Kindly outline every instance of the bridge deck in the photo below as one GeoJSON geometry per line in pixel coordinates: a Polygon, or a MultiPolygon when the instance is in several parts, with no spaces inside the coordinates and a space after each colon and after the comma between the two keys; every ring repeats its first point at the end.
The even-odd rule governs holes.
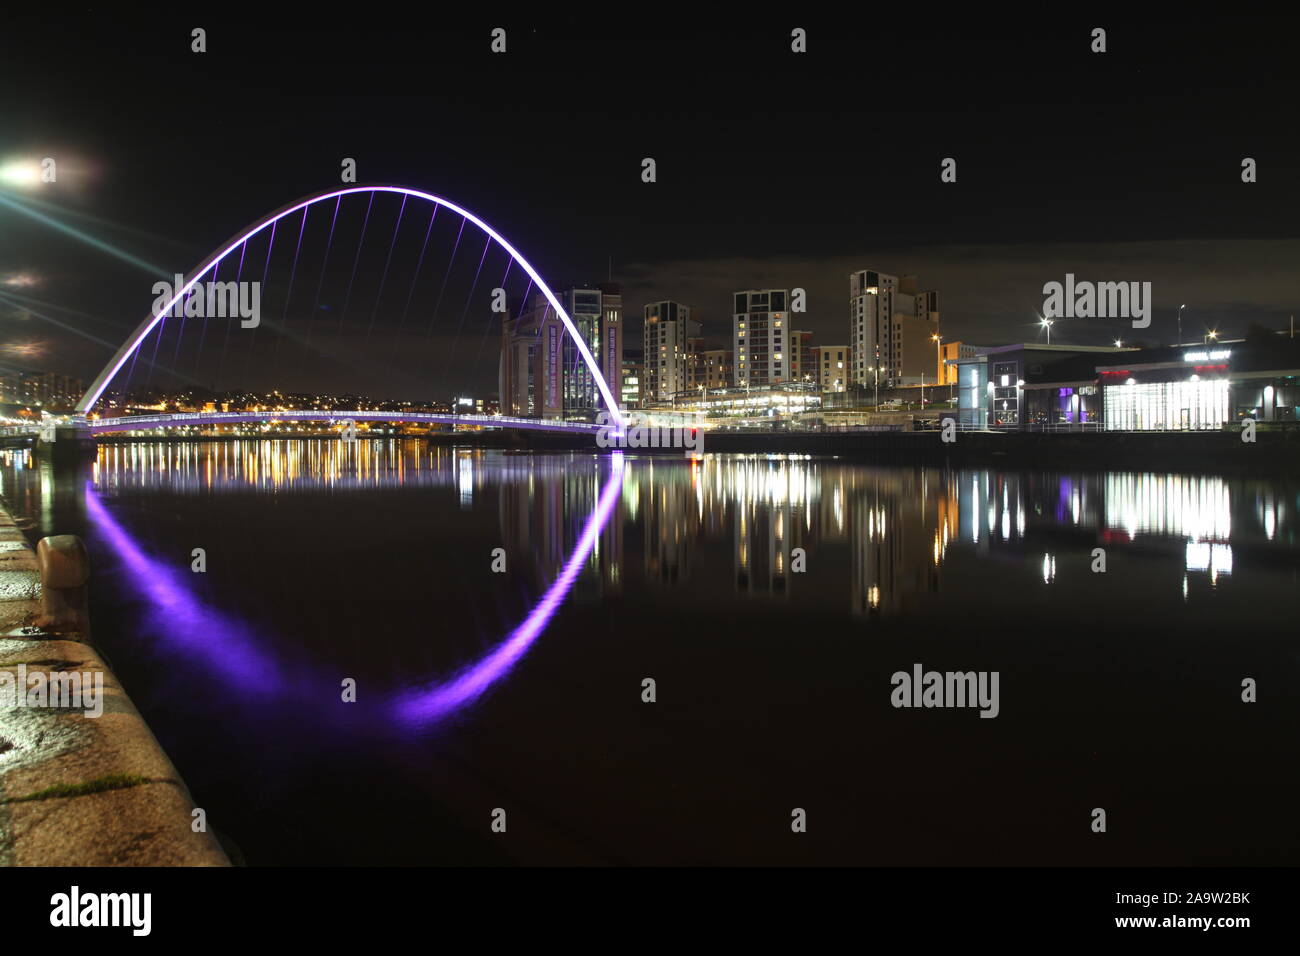
{"type": "Polygon", "coordinates": [[[58,430],[71,429],[91,436],[113,432],[159,430],[170,428],[230,424],[293,422],[379,422],[473,426],[498,429],[513,428],[544,431],[595,434],[602,426],[596,423],[481,415],[462,415],[418,412],[293,410],[272,412],[216,412],[182,413],[97,419],[71,418],[65,422],[54,420],[38,423],[0,427],[0,437],[34,436],[49,428],[52,422],[58,430]]]}

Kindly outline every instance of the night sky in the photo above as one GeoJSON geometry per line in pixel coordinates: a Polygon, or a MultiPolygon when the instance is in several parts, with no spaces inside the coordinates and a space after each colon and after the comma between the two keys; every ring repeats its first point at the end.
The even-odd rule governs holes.
{"type": "MultiPolygon", "coordinates": [[[[183,16],[132,20],[95,12],[52,18],[9,17],[0,38],[0,163],[51,155],[60,159],[58,184],[0,194],[119,251],[117,256],[0,204],[0,278],[36,277],[38,285],[0,284],[0,367],[63,371],[89,380],[150,307],[152,281],[191,269],[222,241],[289,200],[338,185],[341,158],[357,158],[360,183],[398,183],[440,194],[477,212],[529,257],[554,288],[612,277],[623,284],[628,314],[661,297],[694,304],[708,334],[729,338],[729,293],[741,288],[802,286],[810,294],[805,326],[824,344],[847,343],[848,272],[864,267],[911,275],[940,293],[944,337],[988,346],[1036,339],[1043,284],[1071,272],[1084,279],[1153,283],[1155,324],[1142,334],[1115,320],[1066,320],[1055,326],[1053,342],[1172,341],[1176,308],[1184,302],[1184,340],[1212,327],[1229,337],[1259,323],[1282,329],[1299,303],[1297,71],[1292,21],[1183,19],[1181,24],[1113,19],[950,19],[941,14],[747,20],[743,26],[631,7],[606,9],[598,20],[537,24],[509,19],[398,21],[392,10],[374,8],[384,27],[366,27],[363,8],[336,25],[183,16]],[[790,53],[790,29],[807,28],[809,53],[790,53]],[[508,30],[508,54],[489,53],[492,27],[508,30]],[[190,53],[190,29],[208,29],[208,53],[190,53]],[[940,183],[942,158],[958,160],[958,183],[940,183]],[[1108,29],[1106,54],[1089,52],[1094,26],[1108,29]],[[1242,157],[1258,161],[1258,183],[1241,183],[1242,157]],[[641,159],[656,159],[658,182],[641,182],[641,159]]],[[[389,398],[445,398],[454,389],[494,390],[496,353],[486,312],[455,277],[436,318],[432,307],[451,246],[432,241],[424,279],[413,270],[420,237],[387,246],[377,226],[357,267],[355,300],[342,320],[351,255],[340,255],[318,298],[293,290],[283,311],[289,337],[277,335],[281,299],[257,341],[238,339],[239,358],[214,366],[215,334],[155,350],[160,383],[369,391],[389,398]],[[374,309],[376,283],[388,251],[397,265],[374,309]]],[[[315,262],[296,274],[297,290],[316,280],[315,262]]],[[[472,271],[482,246],[457,251],[472,271]]]]}

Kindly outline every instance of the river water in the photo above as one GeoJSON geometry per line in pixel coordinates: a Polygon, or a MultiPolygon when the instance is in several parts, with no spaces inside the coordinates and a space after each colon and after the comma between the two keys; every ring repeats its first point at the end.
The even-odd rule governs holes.
{"type": "Polygon", "coordinates": [[[1300,572],[1300,480],[1153,473],[876,467],[823,458],[769,456],[641,457],[437,447],[415,440],[105,444],[79,474],[58,474],[26,452],[0,452],[0,492],[32,534],[80,533],[91,551],[93,635],[223,840],[249,865],[580,863],[709,864],[1159,864],[1300,862],[1297,589],[1300,572]],[[955,699],[947,673],[976,673],[986,698],[955,699]],[[901,680],[940,672],[939,707],[901,680]]]}

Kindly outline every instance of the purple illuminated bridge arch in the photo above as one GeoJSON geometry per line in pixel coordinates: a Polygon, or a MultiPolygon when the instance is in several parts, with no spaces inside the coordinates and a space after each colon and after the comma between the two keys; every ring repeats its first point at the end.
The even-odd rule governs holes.
{"type": "Polygon", "coordinates": [[[563,323],[592,375],[608,411],[611,423],[621,427],[623,421],[617,402],[586,343],[557,297],[533,266],[499,233],[475,214],[447,200],[424,191],[393,185],[365,185],[328,191],[298,200],[265,217],[234,237],[215,252],[189,276],[183,286],[155,313],[151,311],[92,383],[75,408],[81,415],[91,410],[107,387],[147,336],[185,295],[210,271],[214,271],[224,259],[250,239],[287,216],[327,200],[360,194],[390,193],[423,200],[452,211],[478,227],[510,255],[542,292],[563,323]]]}

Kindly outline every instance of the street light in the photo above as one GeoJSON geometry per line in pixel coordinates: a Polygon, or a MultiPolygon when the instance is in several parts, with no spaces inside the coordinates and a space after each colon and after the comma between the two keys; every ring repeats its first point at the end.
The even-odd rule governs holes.
{"type": "Polygon", "coordinates": [[[1122,340],[1120,339],[1116,339],[1114,344],[1116,348],[1122,348],[1122,340]]]}
{"type": "Polygon", "coordinates": [[[944,380],[942,355],[941,346],[942,338],[938,333],[932,334],[932,339],[936,344],[936,352],[937,372],[936,385],[940,383],[944,380]]]}
{"type": "Polygon", "coordinates": [[[1176,345],[1181,345],[1181,315],[1184,308],[1186,307],[1185,304],[1180,304],[1178,312],[1178,340],[1176,345]]]}
{"type": "Polygon", "coordinates": [[[1046,329],[1047,339],[1047,345],[1051,345],[1051,329],[1053,322],[1050,318],[1044,317],[1040,319],[1040,325],[1046,329]]]}
{"type": "Polygon", "coordinates": [[[1217,341],[1218,334],[1217,330],[1210,330],[1206,335],[1203,340],[1203,344],[1208,344],[1209,341],[1217,341]]]}

